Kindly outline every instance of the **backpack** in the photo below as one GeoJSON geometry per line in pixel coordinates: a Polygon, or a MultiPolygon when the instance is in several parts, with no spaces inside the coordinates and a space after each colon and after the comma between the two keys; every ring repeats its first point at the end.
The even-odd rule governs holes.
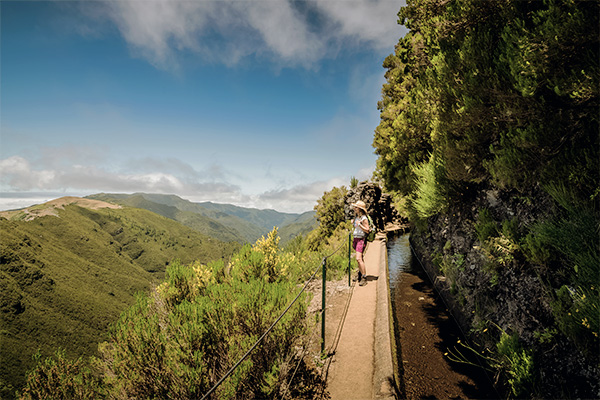
{"type": "Polygon", "coordinates": [[[369,225],[370,230],[366,237],[366,239],[369,243],[370,242],[374,241],[377,231],[377,229],[372,220],[370,216],[367,213],[367,217],[369,225]]]}

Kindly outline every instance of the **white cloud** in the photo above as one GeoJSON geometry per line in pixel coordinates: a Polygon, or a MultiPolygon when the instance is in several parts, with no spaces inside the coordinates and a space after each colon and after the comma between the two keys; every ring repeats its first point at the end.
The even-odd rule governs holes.
{"type": "Polygon", "coordinates": [[[320,181],[307,184],[298,185],[291,188],[276,190],[271,190],[257,196],[257,199],[262,206],[260,208],[273,208],[285,212],[293,212],[298,213],[311,210],[316,204],[318,199],[322,197],[325,192],[330,191],[334,186],[338,186],[348,185],[349,179],[334,178],[326,181],[320,181]]]}
{"type": "MultiPolygon", "coordinates": [[[[0,209],[19,208],[69,194],[76,195],[84,195],[101,192],[131,193],[138,192],[175,194],[192,201],[209,201],[262,209],[275,209],[282,212],[299,213],[312,210],[318,199],[335,186],[349,185],[349,177],[332,179],[303,184],[256,194],[244,194],[240,187],[226,182],[210,181],[201,181],[196,170],[181,161],[171,172],[160,171],[158,168],[151,172],[135,173],[117,173],[93,166],[75,165],[62,169],[46,169],[34,166],[27,160],[18,156],[0,160],[0,189],[4,192],[0,198],[0,209]],[[30,192],[42,192],[32,196],[30,192]]],[[[369,178],[371,170],[359,171],[357,176],[360,180],[369,178]]],[[[164,160],[156,160],[155,166],[172,165],[164,160]]],[[[146,159],[147,164],[152,160],[146,159]]]]}
{"type": "Polygon", "coordinates": [[[403,30],[397,23],[397,14],[405,0],[357,0],[349,1],[319,0],[311,2],[298,2],[286,0],[263,0],[241,1],[215,0],[188,1],[174,0],[134,1],[122,0],[103,3],[103,9],[95,2],[91,2],[87,12],[113,21],[135,56],[145,59],[160,69],[178,70],[178,56],[187,53],[199,54],[205,61],[234,65],[247,55],[256,54],[269,58],[284,66],[295,65],[310,68],[323,57],[334,57],[342,44],[391,50],[403,30]]]}
{"type": "Polygon", "coordinates": [[[388,48],[394,45],[397,41],[403,29],[397,23],[397,14],[402,6],[406,4],[406,0],[389,1],[365,0],[343,1],[319,0],[317,2],[319,9],[324,12],[336,23],[339,30],[336,35],[341,38],[352,39],[362,43],[366,42],[377,48],[388,48]]]}
{"type": "Polygon", "coordinates": [[[19,156],[13,156],[6,159],[0,160],[0,185],[23,190],[34,188],[45,189],[53,187],[56,177],[55,171],[49,170],[33,170],[29,161],[19,156]]]}
{"type": "Polygon", "coordinates": [[[90,165],[74,164],[62,167],[52,160],[43,160],[48,164],[35,166],[23,157],[15,156],[0,161],[0,187],[2,191],[10,192],[17,191],[78,191],[91,192],[95,191],[116,192],[137,192],[170,193],[202,195],[213,198],[238,199],[242,197],[238,186],[226,182],[208,181],[203,181],[199,179],[200,174],[187,164],[179,162],[156,160],[154,169],[150,171],[131,173],[124,173],[116,172],[90,165]],[[161,166],[174,166],[170,171],[161,170],[161,166]]]}

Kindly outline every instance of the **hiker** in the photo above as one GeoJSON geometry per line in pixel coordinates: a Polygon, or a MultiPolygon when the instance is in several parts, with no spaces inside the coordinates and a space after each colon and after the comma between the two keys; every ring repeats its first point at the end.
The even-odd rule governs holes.
{"type": "Polygon", "coordinates": [[[355,217],[352,221],[354,227],[353,236],[353,247],[356,252],[356,257],[359,269],[358,276],[359,285],[363,286],[367,284],[366,271],[366,267],[363,256],[366,246],[366,242],[367,234],[370,232],[371,228],[368,221],[366,205],[364,202],[360,200],[350,205],[354,208],[355,217]]]}

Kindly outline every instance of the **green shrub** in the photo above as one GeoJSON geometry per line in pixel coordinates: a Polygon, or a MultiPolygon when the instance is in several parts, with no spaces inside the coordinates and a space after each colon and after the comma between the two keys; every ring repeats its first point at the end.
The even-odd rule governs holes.
{"type": "Polygon", "coordinates": [[[588,352],[597,349],[600,329],[600,260],[599,213],[588,206],[577,201],[565,186],[553,186],[546,189],[562,208],[554,216],[533,226],[528,241],[528,254],[532,259],[553,261],[562,267],[562,271],[553,271],[564,274],[569,284],[559,288],[552,303],[552,309],[560,330],[578,345],[583,351],[588,352]],[[539,250],[546,246],[547,250],[539,250]]]}
{"type": "Polygon", "coordinates": [[[443,185],[443,177],[444,171],[443,166],[440,161],[432,154],[427,162],[416,165],[413,170],[416,177],[416,189],[411,199],[411,203],[419,218],[427,218],[443,211],[447,205],[446,191],[443,185]]]}
{"type": "Polygon", "coordinates": [[[534,368],[533,355],[531,351],[523,349],[519,342],[519,338],[517,334],[509,335],[503,331],[501,337],[497,345],[497,350],[500,357],[497,368],[505,372],[508,376],[508,382],[512,394],[518,398],[527,396],[532,392],[535,379],[534,374],[534,368]]]}
{"type": "Polygon", "coordinates": [[[562,286],[556,293],[556,298],[550,303],[560,331],[568,337],[584,352],[594,354],[598,348],[600,324],[600,311],[599,298],[600,294],[596,288],[592,286],[588,287],[580,287],[573,288],[566,286],[562,286]]]}
{"type": "Polygon", "coordinates": [[[106,394],[102,388],[102,381],[92,373],[81,357],[74,361],[67,359],[64,349],[60,349],[55,353],[54,357],[49,357],[42,361],[39,350],[34,356],[36,367],[28,373],[26,385],[18,397],[23,400],[46,399],[96,399],[105,398],[106,394]]]}
{"type": "Polygon", "coordinates": [[[494,220],[490,212],[487,208],[483,208],[478,211],[477,221],[475,225],[475,229],[478,239],[481,244],[485,243],[488,238],[492,236],[496,236],[498,232],[498,224],[494,220]]]}
{"type": "MultiPolygon", "coordinates": [[[[102,362],[104,373],[113,393],[122,393],[129,398],[164,398],[193,399],[206,392],[254,343],[294,298],[298,289],[294,283],[276,282],[250,277],[245,281],[234,279],[218,282],[209,267],[197,264],[189,267],[186,277],[187,282],[182,285],[182,266],[169,267],[167,280],[150,296],[138,296],[137,303],[126,312],[112,330],[110,340],[101,346],[102,362]]],[[[269,398],[276,393],[281,380],[281,368],[295,341],[304,331],[305,302],[301,298],[262,343],[222,385],[216,392],[217,398],[269,398]]]]}
{"type": "MultiPolygon", "coordinates": [[[[341,187],[335,187],[330,191],[325,193],[321,198],[317,200],[317,204],[315,207],[316,215],[319,222],[319,226],[317,230],[318,234],[317,239],[327,238],[331,236],[337,227],[345,221],[344,206],[347,193],[347,189],[343,186],[341,187]]],[[[316,242],[316,247],[320,246],[320,242],[316,242]]]]}

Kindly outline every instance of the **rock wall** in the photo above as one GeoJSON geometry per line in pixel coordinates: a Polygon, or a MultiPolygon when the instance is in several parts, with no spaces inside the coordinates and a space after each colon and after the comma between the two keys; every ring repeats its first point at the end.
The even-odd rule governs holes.
{"type": "Polygon", "coordinates": [[[365,203],[373,221],[379,231],[385,230],[386,226],[395,225],[408,227],[408,221],[400,216],[393,205],[392,197],[388,193],[383,193],[381,188],[375,183],[365,181],[360,183],[354,188],[350,188],[347,195],[344,210],[346,219],[351,219],[355,215],[351,204],[361,200],[365,203]]]}
{"type": "Polygon", "coordinates": [[[542,394],[544,398],[598,398],[600,387],[598,357],[583,354],[561,333],[556,334],[551,342],[544,343],[540,338],[540,334],[555,327],[551,309],[552,294],[547,283],[556,278],[550,271],[544,271],[519,259],[490,273],[489,262],[480,250],[475,227],[479,212],[484,208],[490,210],[496,221],[515,219],[522,225],[529,224],[547,211],[549,204],[541,194],[538,201],[533,204],[524,201],[514,193],[481,189],[462,201],[452,205],[445,214],[440,214],[428,219],[426,226],[418,226],[411,232],[411,243],[416,255],[465,332],[471,332],[472,344],[494,349],[502,330],[510,334],[517,333],[524,348],[533,351],[535,365],[538,373],[535,391],[542,394]]]}

